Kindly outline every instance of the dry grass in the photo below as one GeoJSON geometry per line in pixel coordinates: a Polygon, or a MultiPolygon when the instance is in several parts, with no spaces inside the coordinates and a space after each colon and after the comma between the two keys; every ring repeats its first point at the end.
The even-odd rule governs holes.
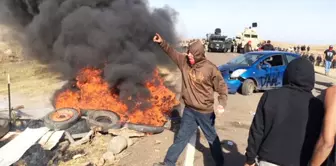
{"type": "Polygon", "coordinates": [[[58,79],[59,75],[58,74],[49,72],[46,65],[42,65],[35,61],[26,61],[22,62],[9,62],[0,64],[0,94],[7,94],[7,74],[10,74],[11,80],[11,89],[13,93],[18,93],[30,96],[42,94],[52,92],[56,89],[59,88],[59,84],[60,80],[58,79]]]}
{"type": "Polygon", "coordinates": [[[57,79],[59,75],[54,73],[48,72],[46,65],[39,64],[38,62],[29,60],[24,60],[23,55],[23,49],[21,45],[18,40],[14,39],[13,35],[14,36],[18,37],[20,34],[15,31],[15,29],[8,27],[4,25],[0,25],[0,95],[7,94],[7,74],[10,74],[11,78],[11,89],[13,93],[17,93],[30,96],[39,95],[45,93],[53,92],[57,88],[59,88],[59,84],[60,80],[57,79]]]}
{"type": "Polygon", "coordinates": [[[66,155],[60,159],[63,161],[60,161],[59,166],[79,166],[83,165],[88,162],[97,163],[98,161],[107,150],[109,142],[110,142],[112,136],[108,136],[103,135],[95,137],[91,143],[84,144],[77,147],[72,147],[66,151],[66,155]],[[74,156],[79,154],[85,154],[84,156],[76,159],[72,159],[73,157],[74,156]]]}

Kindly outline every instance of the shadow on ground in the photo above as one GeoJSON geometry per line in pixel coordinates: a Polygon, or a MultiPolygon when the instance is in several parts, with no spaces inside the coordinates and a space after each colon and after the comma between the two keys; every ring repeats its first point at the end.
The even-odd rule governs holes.
{"type": "Polygon", "coordinates": [[[331,82],[327,82],[315,81],[315,84],[322,85],[320,86],[325,86],[327,88],[333,86],[333,83],[331,82]]]}
{"type": "MultiPolygon", "coordinates": [[[[244,165],[245,157],[245,156],[238,151],[238,149],[237,145],[234,141],[228,140],[224,140],[220,142],[223,149],[224,147],[224,151],[223,153],[225,161],[225,165],[234,166],[244,165]]],[[[200,141],[201,137],[201,130],[197,131],[196,149],[203,154],[203,165],[206,166],[214,166],[215,164],[213,159],[209,148],[204,146],[200,141]]],[[[174,132],[174,141],[175,139],[180,125],[182,113],[177,110],[174,110],[171,116],[171,125],[170,130],[174,132]]]]}
{"type": "MultiPolygon", "coordinates": [[[[245,158],[238,150],[237,144],[233,141],[229,140],[225,140],[221,141],[221,144],[224,149],[223,156],[224,154],[225,165],[234,166],[244,165],[245,158]]],[[[203,165],[206,166],[212,166],[216,165],[213,159],[211,154],[210,149],[201,144],[200,139],[200,131],[198,131],[197,134],[196,149],[202,153],[203,155],[203,165]]]]}

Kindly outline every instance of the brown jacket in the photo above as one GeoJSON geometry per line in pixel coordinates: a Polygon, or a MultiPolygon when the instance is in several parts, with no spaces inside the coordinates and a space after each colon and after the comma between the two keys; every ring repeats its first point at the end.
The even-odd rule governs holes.
{"type": "Polygon", "coordinates": [[[220,105],[224,107],[226,106],[227,98],[227,87],[221,74],[215,65],[209,61],[205,57],[205,53],[204,48],[202,42],[198,40],[190,45],[187,49],[193,54],[196,63],[191,66],[186,55],[182,53],[178,52],[165,41],[159,44],[162,48],[178,66],[182,73],[182,98],[187,106],[194,109],[194,110],[206,113],[213,112],[214,110],[213,106],[214,104],[214,91],[218,92],[219,94],[218,100],[220,105]]]}
{"type": "Polygon", "coordinates": [[[244,47],[244,53],[247,53],[252,51],[252,49],[251,44],[250,46],[247,42],[244,47]]]}

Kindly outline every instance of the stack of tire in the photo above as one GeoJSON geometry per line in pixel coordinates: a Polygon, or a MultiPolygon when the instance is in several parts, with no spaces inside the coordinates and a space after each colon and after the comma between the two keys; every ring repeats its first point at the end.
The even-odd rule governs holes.
{"type": "MultiPolygon", "coordinates": [[[[160,127],[147,125],[128,123],[123,124],[120,120],[120,116],[113,111],[105,110],[81,110],[81,113],[86,117],[81,120],[82,115],[74,108],[61,108],[47,114],[44,118],[44,122],[45,126],[53,130],[66,130],[70,129],[78,123],[80,123],[78,127],[83,128],[87,128],[82,130],[89,130],[94,127],[99,127],[101,131],[107,133],[109,129],[119,129],[123,127],[126,127],[131,130],[135,130],[140,132],[156,134],[160,133],[164,131],[164,127],[160,127]],[[83,124],[83,119],[85,124],[83,124]]],[[[84,132],[86,131],[81,131],[84,132]]]]}

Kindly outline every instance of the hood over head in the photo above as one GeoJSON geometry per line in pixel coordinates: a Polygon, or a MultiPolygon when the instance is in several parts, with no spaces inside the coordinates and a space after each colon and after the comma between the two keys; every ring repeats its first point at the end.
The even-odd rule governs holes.
{"type": "Polygon", "coordinates": [[[300,58],[292,60],[288,65],[285,71],[283,79],[283,85],[284,85],[297,88],[306,91],[310,91],[314,88],[315,80],[315,75],[314,68],[310,61],[302,57],[300,57],[300,58]]]}
{"type": "Polygon", "coordinates": [[[198,40],[194,42],[189,45],[188,50],[194,57],[196,63],[206,59],[205,56],[205,52],[203,44],[200,40],[198,40]]]}

